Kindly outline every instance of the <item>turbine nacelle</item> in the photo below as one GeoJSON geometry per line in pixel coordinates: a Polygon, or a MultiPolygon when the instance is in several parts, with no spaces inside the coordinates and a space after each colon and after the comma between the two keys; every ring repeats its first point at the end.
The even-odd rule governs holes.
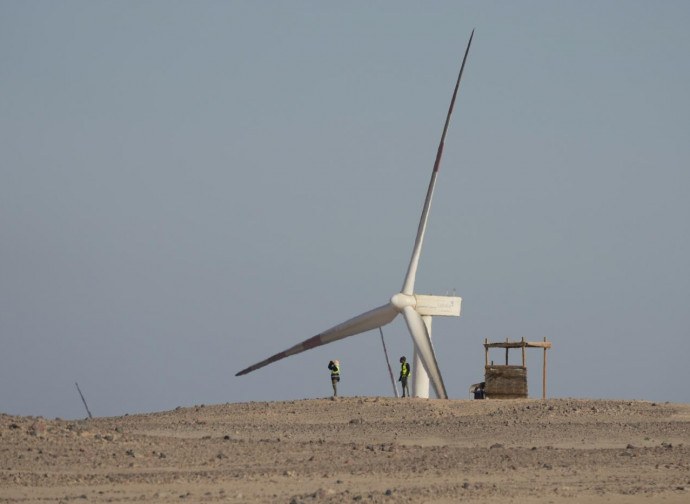
{"type": "Polygon", "coordinates": [[[454,296],[415,295],[416,301],[415,310],[423,316],[451,316],[456,317],[460,316],[462,298],[454,296]]]}
{"type": "Polygon", "coordinates": [[[405,307],[411,307],[422,316],[451,316],[456,317],[460,316],[462,298],[457,296],[416,295],[407,295],[402,293],[398,293],[390,298],[390,305],[400,313],[402,313],[405,307]]]}

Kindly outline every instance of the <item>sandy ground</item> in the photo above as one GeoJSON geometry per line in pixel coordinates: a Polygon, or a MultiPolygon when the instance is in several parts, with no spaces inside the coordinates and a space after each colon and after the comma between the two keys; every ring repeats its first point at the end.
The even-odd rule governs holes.
{"type": "Polygon", "coordinates": [[[641,502],[690,503],[690,405],[636,401],[559,399],[541,400],[452,400],[349,397],[266,403],[262,402],[199,406],[158,413],[74,421],[0,415],[0,503],[119,503],[142,502],[332,503],[339,502],[410,503],[503,502],[558,503],[634,503],[641,502]]]}

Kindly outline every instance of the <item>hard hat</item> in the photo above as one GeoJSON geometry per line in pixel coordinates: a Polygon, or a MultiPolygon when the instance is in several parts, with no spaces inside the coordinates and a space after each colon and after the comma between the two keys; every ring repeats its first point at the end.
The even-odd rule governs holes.
{"type": "Polygon", "coordinates": [[[338,365],[339,363],[339,361],[337,360],[333,360],[334,364],[338,365]]]}

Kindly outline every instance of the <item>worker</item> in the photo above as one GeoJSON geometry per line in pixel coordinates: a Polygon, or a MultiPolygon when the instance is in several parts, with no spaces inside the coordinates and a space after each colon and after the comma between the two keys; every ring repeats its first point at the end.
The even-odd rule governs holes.
{"type": "Polygon", "coordinates": [[[338,360],[331,360],[328,365],[328,368],[331,372],[331,379],[333,390],[333,397],[337,397],[337,384],[340,380],[340,368],[338,360]]]}
{"type": "Polygon", "coordinates": [[[485,382],[478,383],[474,390],[473,389],[474,399],[484,399],[486,398],[485,389],[485,382]]]}
{"type": "Polygon", "coordinates": [[[408,379],[410,375],[410,365],[406,362],[406,358],[407,357],[403,356],[400,358],[401,368],[399,379],[402,385],[402,397],[406,397],[406,391],[408,396],[410,396],[408,384],[408,379]]]}

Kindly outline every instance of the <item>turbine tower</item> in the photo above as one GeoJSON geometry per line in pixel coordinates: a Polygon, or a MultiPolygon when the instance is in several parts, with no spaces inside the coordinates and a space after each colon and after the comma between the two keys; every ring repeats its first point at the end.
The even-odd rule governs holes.
{"type": "Polygon", "coordinates": [[[429,382],[433,388],[437,397],[443,399],[448,398],[431,339],[431,320],[433,316],[460,316],[461,298],[456,296],[414,295],[414,287],[421,250],[446,137],[460,82],[474,34],[473,30],[468,42],[450,104],[438,149],[420,220],[411,258],[401,291],[393,295],[387,303],[350,319],[323,332],[251,366],[237,373],[236,376],[244,375],[289,356],[347,337],[381,327],[391,322],[398,314],[402,314],[414,342],[413,383],[413,395],[417,397],[429,397],[429,382]]]}

